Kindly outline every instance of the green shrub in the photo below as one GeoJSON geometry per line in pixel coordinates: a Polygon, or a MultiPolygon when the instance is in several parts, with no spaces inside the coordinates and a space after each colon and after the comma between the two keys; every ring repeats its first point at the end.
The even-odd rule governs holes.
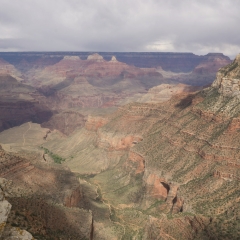
{"type": "Polygon", "coordinates": [[[53,153],[46,148],[42,148],[44,149],[44,153],[49,155],[54,161],[55,163],[60,164],[64,161],[65,161],[65,159],[56,154],[53,153]]]}

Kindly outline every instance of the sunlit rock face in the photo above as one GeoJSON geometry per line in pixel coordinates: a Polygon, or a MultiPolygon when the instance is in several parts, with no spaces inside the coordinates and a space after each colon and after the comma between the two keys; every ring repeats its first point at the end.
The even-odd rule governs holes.
{"type": "Polygon", "coordinates": [[[103,61],[103,57],[100,55],[96,53],[95,54],[89,55],[87,58],[87,60],[91,60],[100,62],[103,61]]]}

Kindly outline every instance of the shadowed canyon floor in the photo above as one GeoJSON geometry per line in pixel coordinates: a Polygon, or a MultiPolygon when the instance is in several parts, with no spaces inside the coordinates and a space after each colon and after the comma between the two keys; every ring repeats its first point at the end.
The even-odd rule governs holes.
{"type": "MultiPolygon", "coordinates": [[[[240,204],[239,200],[240,152],[240,124],[239,83],[240,60],[239,55],[234,62],[219,71],[213,85],[205,89],[184,85],[165,84],[154,86],[144,93],[138,90],[130,96],[119,99],[118,104],[109,104],[114,108],[93,108],[87,109],[80,107],[78,98],[75,106],[70,109],[65,104],[47,104],[50,98],[46,94],[35,98],[47,105],[53,114],[50,118],[39,123],[29,119],[23,124],[1,132],[0,137],[1,171],[0,176],[12,181],[11,195],[6,198],[13,205],[6,227],[16,226],[25,229],[38,239],[200,239],[240,239],[240,204]]],[[[104,65],[111,64],[98,55],[93,55],[87,60],[69,57],[41,69],[45,71],[59,75],[56,71],[60,63],[64,79],[69,62],[74,61],[76,65],[75,71],[80,71],[79,66],[84,63],[84,70],[91,72],[83,78],[73,73],[73,79],[65,81],[57,90],[57,94],[68,94],[69,87],[75,91],[75,87],[82,83],[96,87],[99,81],[111,88],[104,65]],[[97,72],[102,75],[91,82],[92,74],[97,72]]],[[[203,71],[206,62],[195,68],[197,73],[203,71]]],[[[216,66],[216,58],[209,66],[216,66]]],[[[165,69],[162,75],[157,75],[164,80],[165,69]]],[[[120,63],[121,69],[129,66],[120,63]]],[[[118,65],[113,57],[112,61],[118,65]]],[[[114,74],[118,74],[115,67],[114,74]]]]}

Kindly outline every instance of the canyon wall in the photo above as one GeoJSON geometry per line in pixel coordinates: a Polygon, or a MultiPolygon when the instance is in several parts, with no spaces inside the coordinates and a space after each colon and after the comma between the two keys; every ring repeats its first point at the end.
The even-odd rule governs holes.
{"type": "Polygon", "coordinates": [[[213,82],[212,86],[217,89],[218,89],[218,92],[224,96],[232,97],[235,96],[239,96],[240,92],[240,68],[239,70],[240,62],[240,53],[233,62],[220,70],[217,74],[216,80],[213,82]]]}
{"type": "Polygon", "coordinates": [[[53,115],[51,110],[45,105],[41,103],[41,98],[45,98],[33,88],[17,81],[16,79],[9,75],[0,75],[0,94],[1,92],[0,101],[0,131],[16,126],[18,126],[24,123],[29,121],[36,122],[40,123],[46,121],[53,115]]]}
{"type": "MultiPolygon", "coordinates": [[[[65,164],[78,173],[89,183],[96,186],[99,190],[102,201],[109,207],[111,221],[121,227],[122,238],[143,236],[143,239],[171,238],[178,239],[237,239],[240,232],[238,223],[240,214],[239,209],[239,173],[240,169],[239,140],[239,115],[240,111],[238,95],[226,95],[221,90],[223,81],[217,79],[212,86],[197,92],[179,92],[172,96],[167,102],[132,103],[119,107],[117,111],[105,117],[97,118],[91,117],[86,123],[86,128],[73,135],[69,141],[77,142],[72,149],[63,154],[68,160],[65,164]],[[83,140],[86,136],[87,140],[83,140]]],[[[54,152],[61,154],[60,149],[69,144],[65,139],[57,143],[47,141],[46,146],[54,152]]],[[[237,78],[239,67],[233,68],[231,64],[220,70],[219,74],[231,76],[237,78]]],[[[227,83],[231,85],[231,80],[227,83]]]]}
{"type": "MultiPolygon", "coordinates": [[[[168,71],[177,72],[190,72],[202,62],[206,61],[210,57],[224,58],[229,61],[229,58],[220,53],[211,53],[203,56],[199,56],[192,53],[181,53],[147,52],[142,53],[128,52],[102,52],[98,54],[100,54],[105,60],[110,61],[113,55],[119,60],[117,61],[123,62],[129,65],[133,65],[137,67],[144,68],[158,67],[161,66],[164,70],[168,71]]],[[[46,66],[47,64],[51,65],[62,59],[67,55],[71,56],[79,56],[82,60],[86,60],[89,55],[93,54],[93,52],[54,52],[45,53],[38,52],[34,53],[0,53],[0,57],[4,59],[14,65],[18,66],[18,68],[23,68],[22,66],[27,63],[29,64],[36,65],[44,64],[46,66]]]]}
{"type": "MultiPolygon", "coordinates": [[[[24,88],[31,101],[48,104],[54,114],[41,125],[51,129],[56,128],[66,134],[52,136],[48,129],[45,138],[41,135],[41,142],[32,153],[24,151],[25,157],[0,149],[0,176],[12,181],[15,185],[13,193],[8,199],[12,206],[12,212],[9,219],[9,227],[15,224],[22,229],[27,229],[35,236],[47,239],[53,237],[76,239],[80,238],[99,239],[238,239],[240,232],[239,223],[239,191],[240,155],[239,146],[240,112],[238,91],[239,57],[231,64],[220,70],[214,83],[209,87],[200,91],[196,88],[186,86],[164,85],[150,89],[143,100],[118,107],[117,111],[105,114],[93,114],[87,117],[78,108],[84,96],[86,100],[84,107],[91,103],[90,96],[102,99],[108,95],[108,101],[95,106],[99,107],[110,106],[120,94],[112,86],[119,83],[122,87],[120,91],[129,90],[130,83],[135,82],[139,92],[146,87],[141,81],[140,75],[157,77],[162,80],[162,75],[155,75],[155,70],[147,70],[132,68],[123,63],[117,62],[118,57],[105,60],[103,55],[94,54],[84,60],[82,56],[66,56],[59,61],[31,74],[38,74],[45,78],[33,80],[37,86],[42,81],[48,82],[48,73],[52,73],[54,84],[42,90],[45,95],[32,91],[33,87],[24,88]],[[57,165],[50,156],[64,157],[65,161],[57,165]],[[100,85],[109,87],[104,93],[98,91],[100,85]],[[111,65],[115,65],[114,69],[105,71],[111,65]],[[79,75],[84,70],[88,71],[85,76],[79,75]],[[109,96],[110,91],[114,97],[109,96]]],[[[212,67],[214,71],[226,60],[223,55],[217,55],[218,61],[211,53],[206,61],[195,66],[192,74],[213,74],[208,61],[213,56],[212,67]]],[[[31,133],[32,140],[35,135],[35,143],[39,140],[36,133],[31,133]]],[[[23,105],[19,110],[19,114],[29,107],[23,105]]],[[[32,105],[30,113],[37,115],[32,105]]],[[[16,99],[21,99],[21,95],[15,93],[16,99]]],[[[10,79],[11,86],[17,84],[10,79]]]]}

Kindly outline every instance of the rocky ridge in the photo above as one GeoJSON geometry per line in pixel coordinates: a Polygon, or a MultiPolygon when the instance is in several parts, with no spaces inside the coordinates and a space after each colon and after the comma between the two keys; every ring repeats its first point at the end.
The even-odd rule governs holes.
{"type": "MultiPolygon", "coordinates": [[[[146,52],[100,52],[99,55],[103,56],[104,60],[108,61],[114,56],[121,62],[141,68],[157,68],[161,66],[165,71],[178,72],[190,72],[194,70],[198,65],[210,58],[218,58],[225,59],[229,61],[229,58],[220,53],[210,53],[203,56],[199,56],[192,53],[186,53],[146,52]]],[[[2,52],[0,55],[1,58],[15,66],[22,71],[26,72],[33,68],[43,68],[48,65],[52,65],[58,62],[63,59],[66,55],[73,56],[77,56],[83,60],[87,60],[88,56],[94,54],[93,52],[47,52],[34,52],[36,53],[24,52],[18,53],[2,52]]]]}
{"type": "Polygon", "coordinates": [[[214,81],[212,85],[214,88],[218,89],[218,92],[224,96],[232,97],[235,96],[239,96],[240,90],[240,72],[239,68],[240,64],[240,53],[233,62],[229,65],[221,69],[217,74],[216,80],[214,81]]]}

